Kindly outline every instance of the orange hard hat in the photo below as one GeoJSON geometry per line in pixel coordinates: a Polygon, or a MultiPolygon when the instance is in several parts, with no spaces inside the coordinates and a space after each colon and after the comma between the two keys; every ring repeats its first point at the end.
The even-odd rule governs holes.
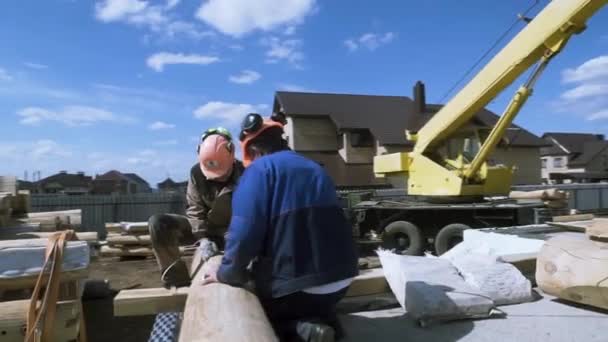
{"type": "Polygon", "coordinates": [[[249,155],[247,152],[247,148],[250,142],[257,137],[262,133],[268,129],[273,127],[284,128],[284,124],[276,120],[270,119],[263,119],[257,114],[252,113],[247,116],[243,122],[242,127],[240,138],[241,142],[241,146],[243,158],[243,164],[246,168],[250,165],[253,160],[253,156],[249,155]],[[245,129],[248,124],[251,128],[245,129]]]}
{"type": "Polygon", "coordinates": [[[225,136],[221,134],[212,134],[206,137],[205,137],[199,147],[199,161],[202,171],[206,178],[213,180],[214,179],[222,178],[231,172],[235,160],[234,153],[234,149],[231,141],[225,136]]]}

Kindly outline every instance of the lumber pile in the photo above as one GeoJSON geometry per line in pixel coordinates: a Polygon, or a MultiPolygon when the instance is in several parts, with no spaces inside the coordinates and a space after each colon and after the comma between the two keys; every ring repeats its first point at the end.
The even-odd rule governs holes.
{"type": "MultiPolygon", "coordinates": [[[[101,247],[100,252],[101,256],[108,257],[154,257],[151,239],[148,233],[148,222],[122,222],[120,223],[106,223],[106,230],[107,234],[105,244],[101,247]]],[[[181,254],[192,254],[192,248],[180,247],[181,254]]]]}
{"type": "Polygon", "coordinates": [[[526,200],[540,200],[549,208],[557,209],[560,208],[564,208],[568,206],[569,193],[558,189],[553,188],[549,189],[530,191],[512,191],[508,196],[513,199],[526,200]]]}

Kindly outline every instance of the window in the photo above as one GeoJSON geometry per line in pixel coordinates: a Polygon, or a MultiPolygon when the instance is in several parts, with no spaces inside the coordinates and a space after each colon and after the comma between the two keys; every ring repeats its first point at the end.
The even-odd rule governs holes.
{"type": "Polygon", "coordinates": [[[541,168],[545,169],[547,166],[547,158],[542,158],[541,161],[541,168]]]}
{"type": "Polygon", "coordinates": [[[558,168],[560,168],[564,167],[564,158],[562,157],[555,157],[553,160],[553,167],[558,168]]]}
{"type": "Polygon", "coordinates": [[[365,148],[374,147],[374,139],[370,131],[366,129],[359,130],[355,130],[351,132],[351,146],[357,148],[365,148]]]}
{"type": "Polygon", "coordinates": [[[344,133],[341,133],[337,135],[337,146],[339,150],[343,149],[344,147],[344,133]]]}

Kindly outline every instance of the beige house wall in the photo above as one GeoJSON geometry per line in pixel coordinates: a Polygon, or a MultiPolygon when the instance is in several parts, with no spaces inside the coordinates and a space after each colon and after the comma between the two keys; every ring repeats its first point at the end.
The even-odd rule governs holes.
{"type": "Polygon", "coordinates": [[[336,133],[337,129],[333,123],[329,118],[298,118],[288,117],[285,129],[286,134],[290,148],[297,151],[338,151],[338,141],[336,133]]]}
{"type": "Polygon", "coordinates": [[[496,162],[504,164],[508,166],[515,166],[515,170],[513,178],[513,185],[540,184],[541,182],[541,169],[540,148],[525,147],[512,147],[510,148],[498,148],[494,153],[492,157],[496,162]]]}

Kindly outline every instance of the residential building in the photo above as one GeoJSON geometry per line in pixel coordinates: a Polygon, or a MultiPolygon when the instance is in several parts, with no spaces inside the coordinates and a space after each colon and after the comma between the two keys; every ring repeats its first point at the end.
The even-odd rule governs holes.
{"type": "MultiPolygon", "coordinates": [[[[436,113],[441,109],[442,105],[426,103],[424,83],[418,82],[414,88],[413,98],[402,96],[390,96],[314,93],[280,91],[275,94],[273,111],[281,110],[287,115],[286,135],[291,148],[317,161],[325,167],[338,186],[358,186],[390,183],[395,186],[404,186],[406,181],[404,177],[385,179],[376,178],[373,173],[373,157],[381,154],[410,151],[413,147],[413,142],[406,139],[405,130],[417,131],[436,113]]],[[[540,146],[547,146],[546,142],[523,128],[513,124],[510,128],[492,156],[490,162],[516,166],[514,177],[514,184],[540,184],[540,146]]],[[[467,128],[491,128],[497,121],[499,117],[487,109],[482,109],[476,114],[467,128]]]]}
{"type": "Polygon", "coordinates": [[[93,182],[93,193],[98,194],[124,194],[147,193],[152,191],[148,183],[142,178],[136,174],[132,173],[123,173],[113,170],[101,175],[96,175],[95,179],[93,182]]]}
{"type": "Polygon", "coordinates": [[[42,179],[32,184],[34,193],[55,194],[82,195],[90,193],[92,181],[92,177],[84,175],[84,172],[79,172],[75,174],[70,174],[65,171],[61,171],[58,173],[42,179]]]}
{"type": "Polygon", "coordinates": [[[551,145],[541,149],[541,176],[544,183],[581,182],[587,182],[608,181],[608,141],[606,141],[604,135],[598,134],[578,133],[556,132],[549,132],[541,136],[551,145]]]}
{"type": "Polygon", "coordinates": [[[161,192],[176,192],[185,193],[187,189],[188,181],[178,182],[173,181],[169,176],[168,178],[161,182],[157,184],[158,190],[161,192]]]}

